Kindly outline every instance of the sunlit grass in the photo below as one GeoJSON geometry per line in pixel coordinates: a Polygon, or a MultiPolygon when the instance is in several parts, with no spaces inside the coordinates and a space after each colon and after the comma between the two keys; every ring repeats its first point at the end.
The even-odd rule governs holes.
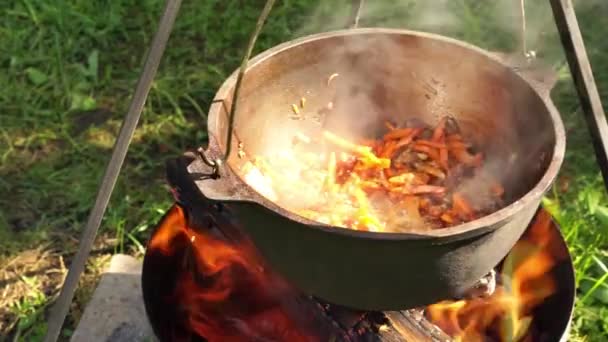
{"type": "MultiPolygon", "coordinates": [[[[50,240],[53,247],[68,256],[72,253],[91,206],[114,139],[138,76],[144,54],[160,15],[162,4],[161,0],[66,1],[22,0],[7,4],[0,13],[0,157],[0,256],[6,258],[50,240]]],[[[102,233],[112,238],[114,252],[141,253],[150,228],[172,202],[164,180],[164,162],[168,158],[205,143],[206,111],[218,86],[236,67],[249,33],[262,6],[263,1],[185,1],[146,105],[142,118],[102,226],[102,233]]],[[[566,67],[552,97],[560,109],[568,129],[568,149],[561,181],[545,202],[560,222],[574,256],[579,292],[574,328],[578,338],[600,342],[608,332],[607,238],[608,202],[566,67]],[[560,184],[568,177],[568,189],[560,184]]],[[[513,15],[477,1],[467,0],[442,1],[376,0],[364,14],[361,25],[379,25],[432,31],[463,39],[487,49],[513,51],[518,46],[513,15]]],[[[255,51],[261,51],[278,43],[304,34],[345,27],[348,0],[287,0],[278,1],[255,51]]],[[[596,6],[587,5],[578,12],[604,103],[608,103],[608,24],[608,7],[598,1],[596,6]]],[[[529,15],[534,22],[528,45],[551,65],[564,60],[546,2],[529,2],[529,15]]],[[[39,297],[32,291],[32,296],[24,297],[14,313],[21,323],[21,340],[35,339],[44,327],[44,315],[39,314],[49,296],[39,297]]]]}

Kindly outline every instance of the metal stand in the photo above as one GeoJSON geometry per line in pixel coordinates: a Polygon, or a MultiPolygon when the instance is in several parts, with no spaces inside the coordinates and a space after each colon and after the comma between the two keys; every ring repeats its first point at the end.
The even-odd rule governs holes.
{"type": "Polygon", "coordinates": [[[556,25],[559,31],[561,40],[583,111],[592,140],[595,151],[597,161],[601,170],[605,186],[608,187],[608,126],[598,90],[596,86],[591,67],[586,51],[580,29],[578,24],[573,5],[571,0],[550,0],[556,25]]]}
{"type": "MultiPolygon", "coordinates": [[[[166,0],[165,9],[145,63],[130,106],[117,139],[94,204],[81,239],[79,249],[72,262],[66,279],[59,297],[51,312],[47,334],[44,341],[53,342],[57,340],[70,305],[80,277],[85,265],[129,146],[132,137],[144,105],[182,1],[178,0],[166,0]]],[[[586,52],[571,0],[550,0],[557,27],[560,33],[562,43],[592,138],[597,160],[603,174],[605,186],[608,182],[608,126],[586,52]]],[[[274,1],[268,0],[256,27],[256,32],[252,37],[240,73],[244,73],[251,49],[259,30],[274,1]]],[[[353,0],[352,27],[357,27],[364,0],[353,0]]]]}
{"type": "Polygon", "coordinates": [[[123,163],[131,140],[138,122],[165,48],[182,1],[178,0],[166,0],[164,12],[160,20],[159,26],[153,40],[139,80],[129,108],[114,146],[111,158],[106,168],[103,179],[98,191],[95,203],[91,211],[80,242],[79,249],[73,259],[65,281],[58,299],[51,311],[45,342],[53,342],[57,340],[74,295],[80,276],[84,269],[97,233],[123,163]]]}

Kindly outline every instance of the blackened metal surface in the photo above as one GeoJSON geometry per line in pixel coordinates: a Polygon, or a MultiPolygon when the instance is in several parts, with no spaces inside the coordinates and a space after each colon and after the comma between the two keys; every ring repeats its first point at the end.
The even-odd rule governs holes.
{"type": "Polygon", "coordinates": [[[536,211],[535,207],[522,207],[516,215],[487,228],[487,232],[467,238],[404,239],[370,238],[345,229],[338,233],[330,230],[296,224],[286,216],[249,202],[238,203],[211,202],[198,191],[194,178],[185,167],[190,159],[178,159],[168,163],[169,182],[174,188],[180,203],[190,208],[196,203],[204,203],[208,206],[216,206],[233,214],[225,216],[246,224],[245,231],[253,240],[262,255],[273,268],[305,292],[331,303],[366,310],[398,310],[424,306],[448,298],[463,297],[470,288],[502,259],[516,242],[536,211]]]}
{"type": "MultiPolygon", "coordinates": [[[[361,73],[352,76],[355,85],[365,85],[370,100],[378,111],[375,124],[380,125],[389,113],[396,122],[416,117],[433,125],[447,110],[456,117],[466,135],[485,147],[494,167],[501,172],[508,197],[512,199],[508,206],[490,215],[462,225],[420,233],[403,234],[363,232],[324,225],[303,218],[262,197],[243,181],[239,169],[244,160],[233,154],[221,169],[219,179],[194,179],[210,171],[199,159],[190,163],[184,178],[170,180],[187,189],[192,201],[211,200],[223,204],[242,220],[245,230],[268,262],[289,280],[305,291],[332,303],[369,310],[394,310],[427,305],[441,299],[460,296],[499,262],[511,248],[532,218],[544,194],[554,180],[563,160],[565,148],[565,135],[561,119],[549,97],[549,90],[531,82],[489,53],[465,43],[439,36],[403,30],[377,29],[356,29],[319,34],[280,45],[252,59],[243,87],[239,115],[233,137],[248,155],[260,154],[267,146],[287,144],[290,129],[313,130],[311,122],[289,120],[285,114],[294,96],[298,98],[310,90],[319,96],[307,96],[307,106],[314,108],[331,100],[324,98],[323,81],[330,73],[339,72],[345,77],[354,69],[361,73]],[[378,284],[375,279],[387,280],[378,284]]],[[[226,111],[235,79],[234,75],[219,89],[209,114],[210,145],[206,153],[209,158],[221,157],[227,135],[226,111]]],[[[355,129],[374,131],[373,120],[349,111],[328,119],[328,129],[340,131],[353,127],[340,127],[340,123],[366,121],[355,129]],[[340,116],[353,114],[358,118],[340,116]]]]}

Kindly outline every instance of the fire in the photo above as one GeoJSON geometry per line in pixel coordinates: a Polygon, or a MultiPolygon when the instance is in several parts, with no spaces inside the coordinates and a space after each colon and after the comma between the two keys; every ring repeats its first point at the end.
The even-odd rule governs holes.
{"type": "Polygon", "coordinates": [[[458,341],[487,341],[489,335],[500,341],[531,341],[530,328],[533,321],[533,310],[557,290],[555,282],[550,272],[552,268],[557,262],[554,251],[550,250],[552,244],[551,221],[547,213],[539,215],[525,237],[518,242],[503,262],[501,273],[502,283],[489,298],[480,298],[469,300],[443,302],[429,306],[427,312],[433,322],[458,341]]]}
{"type": "Polygon", "coordinates": [[[183,254],[183,267],[186,271],[178,273],[178,279],[172,295],[164,299],[167,305],[177,306],[186,319],[189,330],[194,332],[210,341],[221,341],[234,342],[258,340],[263,341],[277,341],[314,342],[315,338],[306,334],[281,303],[281,298],[288,298],[290,289],[284,282],[266,270],[253,250],[247,242],[228,242],[219,237],[213,236],[211,226],[198,230],[190,227],[184,210],[179,205],[174,205],[164,218],[149,244],[149,249],[167,256],[183,254]]]}
{"type": "Polygon", "coordinates": [[[497,209],[502,206],[504,190],[495,180],[482,181],[487,177],[482,169],[483,159],[481,152],[474,153],[471,145],[463,137],[454,119],[445,117],[434,127],[416,126],[396,127],[393,123],[386,122],[388,131],[379,139],[354,142],[324,129],[311,137],[295,131],[292,146],[283,146],[278,152],[265,155],[254,155],[241,168],[244,180],[266,198],[302,216],[325,224],[358,230],[381,232],[397,232],[420,231],[450,226],[473,220],[497,209]],[[476,190],[474,195],[462,193],[460,185],[464,179],[471,181],[470,177],[476,177],[476,190]],[[482,203],[470,203],[471,197],[488,198],[482,203]]]}
{"type": "MultiPolygon", "coordinates": [[[[182,206],[174,205],[161,222],[148,245],[148,253],[166,256],[166,260],[159,262],[166,268],[163,274],[153,279],[164,283],[165,277],[176,279],[164,284],[169,290],[156,291],[156,310],[164,311],[158,318],[165,338],[174,341],[190,341],[189,331],[210,341],[279,341],[314,342],[328,340],[315,324],[313,312],[303,311],[295,304],[302,295],[265,266],[249,241],[236,234],[228,240],[223,237],[228,230],[232,236],[232,227],[221,226],[219,230],[211,223],[206,227],[192,227],[182,206]]],[[[426,308],[426,313],[430,320],[456,341],[476,342],[489,341],[529,342],[534,340],[534,311],[544,301],[556,292],[557,288],[552,272],[553,267],[564,257],[555,250],[557,235],[552,232],[550,216],[543,212],[538,216],[523,238],[517,243],[501,265],[499,284],[490,297],[437,303],[426,308]]]]}

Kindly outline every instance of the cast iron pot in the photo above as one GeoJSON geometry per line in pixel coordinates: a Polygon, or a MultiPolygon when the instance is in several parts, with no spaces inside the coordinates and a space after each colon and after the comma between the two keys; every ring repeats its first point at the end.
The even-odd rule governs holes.
{"type": "MultiPolygon", "coordinates": [[[[522,234],[559,171],[565,153],[565,134],[562,121],[549,96],[550,90],[537,80],[516,71],[495,55],[468,44],[441,36],[404,30],[374,28],[337,31],[313,35],[276,46],[251,60],[241,88],[232,145],[240,145],[248,157],[291,144],[296,130],[306,133],[326,128],[349,138],[368,137],[380,132],[386,119],[399,123],[415,118],[433,126],[446,113],[456,118],[465,136],[485,150],[487,168],[500,179],[510,200],[506,207],[480,219],[453,227],[421,233],[380,233],[356,231],[322,224],[301,217],[268,200],[243,181],[241,168],[247,159],[238,157],[236,147],[219,170],[219,178],[204,177],[210,170],[200,158],[194,159],[178,182],[172,182],[178,191],[189,186],[181,183],[186,178],[198,190],[181,196],[194,196],[183,202],[210,201],[234,213],[265,259],[297,287],[328,302],[365,310],[390,310],[416,307],[460,296],[504,257],[522,234]],[[329,101],[336,101],[337,109],[321,118],[298,120],[292,119],[291,106],[304,96],[307,100],[306,108],[312,112],[325,107],[329,101]],[[335,89],[326,84],[327,76],[339,72],[335,89]]],[[[236,72],[220,87],[208,116],[209,147],[204,153],[210,158],[219,158],[226,149],[228,111],[236,78],[236,72]]]]}

